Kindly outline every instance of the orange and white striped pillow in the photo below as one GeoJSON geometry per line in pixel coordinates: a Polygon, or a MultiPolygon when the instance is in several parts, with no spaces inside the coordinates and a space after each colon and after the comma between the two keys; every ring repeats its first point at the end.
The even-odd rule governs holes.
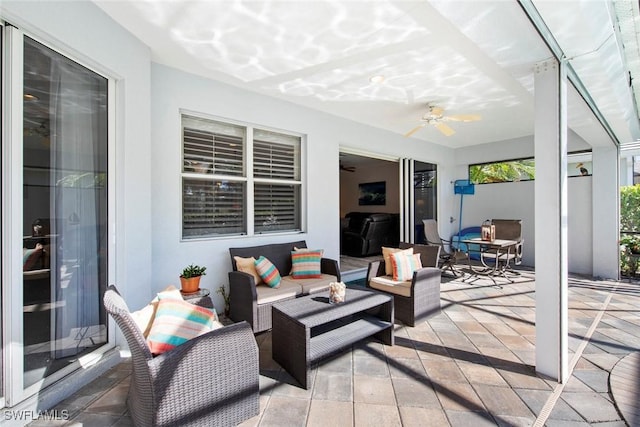
{"type": "Polygon", "coordinates": [[[394,281],[403,281],[412,280],[414,271],[422,268],[420,254],[411,254],[411,255],[401,252],[396,252],[389,255],[392,267],[392,275],[394,281]]]}
{"type": "Polygon", "coordinates": [[[405,249],[385,247],[382,247],[382,251],[383,257],[385,264],[385,275],[392,275],[392,266],[390,256],[393,253],[402,252],[408,255],[413,255],[413,249],[412,247],[405,249]]]}
{"type": "Polygon", "coordinates": [[[279,287],[281,280],[281,276],[278,270],[273,263],[263,256],[260,256],[255,262],[256,271],[260,276],[266,285],[267,284],[270,288],[275,288],[279,287]]]}

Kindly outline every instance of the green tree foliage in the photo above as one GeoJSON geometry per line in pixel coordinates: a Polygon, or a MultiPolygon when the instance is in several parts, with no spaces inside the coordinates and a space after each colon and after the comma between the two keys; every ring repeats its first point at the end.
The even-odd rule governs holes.
{"type": "Polygon", "coordinates": [[[533,159],[518,160],[474,165],[469,166],[469,174],[471,182],[476,183],[488,183],[509,182],[525,180],[531,180],[535,178],[535,164],[533,159]]]}
{"type": "Polygon", "coordinates": [[[632,186],[624,186],[620,188],[620,227],[621,231],[631,231],[640,232],[640,185],[636,185],[632,186]]]}
{"type": "Polygon", "coordinates": [[[640,185],[624,186],[620,188],[620,229],[621,233],[620,246],[620,260],[621,264],[620,266],[622,274],[635,274],[638,267],[637,262],[637,258],[629,256],[632,252],[636,252],[640,247],[640,235],[630,234],[625,234],[625,232],[640,232],[640,185]]]}

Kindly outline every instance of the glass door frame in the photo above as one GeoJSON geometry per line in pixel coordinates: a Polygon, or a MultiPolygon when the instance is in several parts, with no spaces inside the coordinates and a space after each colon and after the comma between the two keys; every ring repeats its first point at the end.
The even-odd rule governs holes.
{"type": "MultiPolygon", "coordinates": [[[[24,388],[23,303],[22,242],[23,236],[23,146],[24,38],[28,34],[15,27],[6,24],[3,28],[2,63],[3,68],[2,81],[3,98],[2,113],[2,230],[1,235],[2,264],[0,270],[2,278],[2,322],[2,386],[4,393],[0,407],[12,407],[41,392],[46,387],[66,377],[81,368],[90,366],[102,359],[103,354],[114,347],[113,333],[114,321],[107,319],[108,342],[89,354],[82,356],[77,361],[24,388]]],[[[98,70],[90,60],[79,60],[76,56],[29,34],[27,36],[107,79],[108,83],[108,133],[107,164],[108,244],[107,279],[109,283],[115,278],[115,187],[115,136],[116,132],[115,119],[116,81],[104,70],[98,70]]]]}
{"type": "MultiPolygon", "coordinates": [[[[416,243],[417,239],[416,232],[416,208],[415,210],[416,203],[415,194],[416,194],[414,181],[415,177],[416,162],[423,164],[433,164],[436,168],[436,181],[437,183],[438,164],[424,161],[420,161],[410,158],[402,158],[400,161],[400,192],[401,196],[400,211],[400,221],[401,241],[409,243],[416,243]]],[[[435,219],[437,219],[438,192],[436,186],[436,208],[434,212],[435,219]]],[[[422,219],[418,218],[419,222],[422,219]]]]}

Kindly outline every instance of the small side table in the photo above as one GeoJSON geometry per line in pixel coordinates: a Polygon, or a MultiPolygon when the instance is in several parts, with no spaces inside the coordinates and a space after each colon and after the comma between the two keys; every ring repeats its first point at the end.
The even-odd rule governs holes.
{"type": "Polygon", "coordinates": [[[213,309],[214,307],[213,302],[210,297],[210,293],[209,289],[205,288],[201,288],[197,291],[192,293],[184,293],[181,291],[182,296],[184,300],[189,302],[195,305],[198,305],[204,307],[213,309]]]}

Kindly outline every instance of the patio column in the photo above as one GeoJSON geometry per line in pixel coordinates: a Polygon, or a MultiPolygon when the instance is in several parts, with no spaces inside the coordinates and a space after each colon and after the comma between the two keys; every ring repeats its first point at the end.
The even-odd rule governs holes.
{"type": "Polygon", "coordinates": [[[610,279],[618,279],[619,273],[619,248],[618,244],[619,234],[619,173],[618,169],[619,153],[617,146],[613,145],[609,147],[592,147],[593,174],[592,181],[592,211],[594,220],[592,225],[593,247],[593,276],[610,279]]]}
{"type": "Polygon", "coordinates": [[[534,143],[535,165],[535,243],[536,319],[536,371],[540,374],[564,383],[568,378],[568,353],[567,349],[568,331],[567,291],[568,287],[567,256],[567,81],[565,64],[552,60],[537,64],[534,69],[535,128],[534,143]]]}

